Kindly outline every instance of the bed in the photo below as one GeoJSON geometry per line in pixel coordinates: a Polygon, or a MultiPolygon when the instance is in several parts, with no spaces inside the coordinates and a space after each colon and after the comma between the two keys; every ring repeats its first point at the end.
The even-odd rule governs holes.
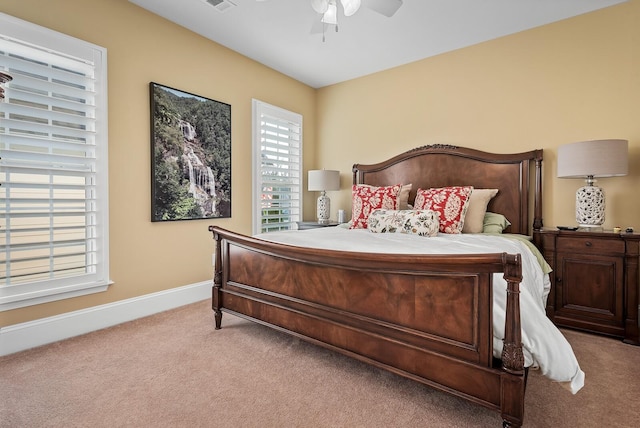
{"type": "Polygon", "coordinates": [[[411,206],[422,189],[471,186],[475,189],[498,189],[486,207],[487,212],[500,214],[511,223],[499,234],[460,234],[455,236],[441,233],[431,237],[394,233],[370,233],[366,230],[353,230],[346,226],[245,236],[216,226],[209,227],[215,241],[215,264],[212,299],[216,330],[221,327],[224,312],[254,321],[500,412],[504,426],[520,427],[523,423],[525,389],[529,366],[534,367],[552,379],[566,384],[574,393],[581,388],[584,378],[569,344],[544,314],[545,285],[534,284],[538,292],[529,293],[528,274],[523,278],[523,271],[537,270],[533,252],[525,242],[534,230],[542,228],[542,150],[513,154],[497,154],[448,145],[429,145],[410,150],[379,163],[353,165],[353,185],[381,187],[411,183],[407,203],[411,206]],[[476,240],[469,246],[477,250],[435,251],[421,254],[420,246],[444,240],[476,240]],[[384,251],[391,243],[351,245],[356,235],[372,239],[408,239],[411,243],[402,242],[400,250],[384,251]],[[525,292],[521,293],[521,283],[527,283],[525,292]],[[330,241],[343,243],[335,248],[330,241]],[[526,310],[521,313],[521,300],[526,310]]]}

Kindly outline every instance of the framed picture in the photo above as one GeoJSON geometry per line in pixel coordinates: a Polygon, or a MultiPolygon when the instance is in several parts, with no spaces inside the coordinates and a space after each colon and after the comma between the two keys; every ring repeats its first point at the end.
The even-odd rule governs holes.
{"type": "Polygon", "coordinates": [[[150,86],[151,116],[151,221],[165,221],[222,218],[231,217],[231,105],[151,82],[150,86]]]}

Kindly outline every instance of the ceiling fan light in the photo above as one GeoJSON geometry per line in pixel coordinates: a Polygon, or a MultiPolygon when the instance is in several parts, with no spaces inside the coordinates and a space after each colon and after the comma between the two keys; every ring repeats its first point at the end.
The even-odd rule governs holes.
{"type": "Polygon", "coordinates": [[[361,0],[341,0],[342,5],[344,10],[344,15],[348,17],[352,15],[356,12],[357,12],[360,7],[361,3],[361,0]]]}
{"type": "Polygon", "coordinates": [[[337,7],[335,3],[336,2],[331,2],[328,6],[326,12],[325,12],[321,21],[324,23],[332,25],[337,25],[337,7]]]}
{"type": "Polygon", "coordinates": [[[318,13],[324,14],[327,10],[329,5],[329,0],[311,0],[311,5],[314,10],[318,13]]]}

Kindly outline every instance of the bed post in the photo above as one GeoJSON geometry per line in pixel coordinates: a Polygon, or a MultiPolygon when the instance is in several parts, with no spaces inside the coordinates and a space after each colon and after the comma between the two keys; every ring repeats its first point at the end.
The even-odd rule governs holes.
{"type": "Polygon", "coordinates": [[[509,374],[502,377],[501,400],[502,406],[503,427],[520,427],[523,421],[524,411],[525,369],[521,338],[520,293],[520,283],[522,279],[522,271],[521,258],[520,254],[512,255],[503,254],[504,277],[507,282],[507,293],[505,327],[505,336],[503,340],[502,365],[503,370],[509,374]]]}
{"type": "Polygon", "coordinates": [[[222,312],[220,308],[220,300],[221,294],[220,289],[222,285],[222,270],[221,247],[221,235],[216,231],[214,226],[209,226],[209,231],[213,233],[213,237],[216,242],[215,247],[215,252],[213,257],[215,258],[214,269],[214,274],[212,290],[212,308],[214,312],[215,324],[215,329],[221,329],[222,312]]]}
{"type": "Polygon", "coordinates": [[[533,231],[539,231],[543,227],[542,212],[542,159],[542,150],[536,150],[535,161],[535,187],[534,210],[534,214],[533,231]]]}
{"type": "Polygon", "coordinates": [[[502,354],[503,369],[509,373],[518,374],[522,374],[524,370],[524,359],[522,350],[521,335],[520,306],[519,298],[520,292],[520,283],[522,280],[522,275],[521,258],[520,254],[510,255],[504,254],[504,264],[505,270],[504,277],[507,282],[507,294],[506,311],[504,344],[502,354]]]}

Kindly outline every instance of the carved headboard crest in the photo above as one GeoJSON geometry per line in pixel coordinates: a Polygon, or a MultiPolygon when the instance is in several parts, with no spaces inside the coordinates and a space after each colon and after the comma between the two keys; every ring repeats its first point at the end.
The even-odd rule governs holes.
{"type": "Polygon", "coordinates": [[[447,144],[433,144],[429,145],[426,145],[412,149],[409,152],[426,150],[433,149],[457,150],[460,147],[456,146],[447,144]]]}

